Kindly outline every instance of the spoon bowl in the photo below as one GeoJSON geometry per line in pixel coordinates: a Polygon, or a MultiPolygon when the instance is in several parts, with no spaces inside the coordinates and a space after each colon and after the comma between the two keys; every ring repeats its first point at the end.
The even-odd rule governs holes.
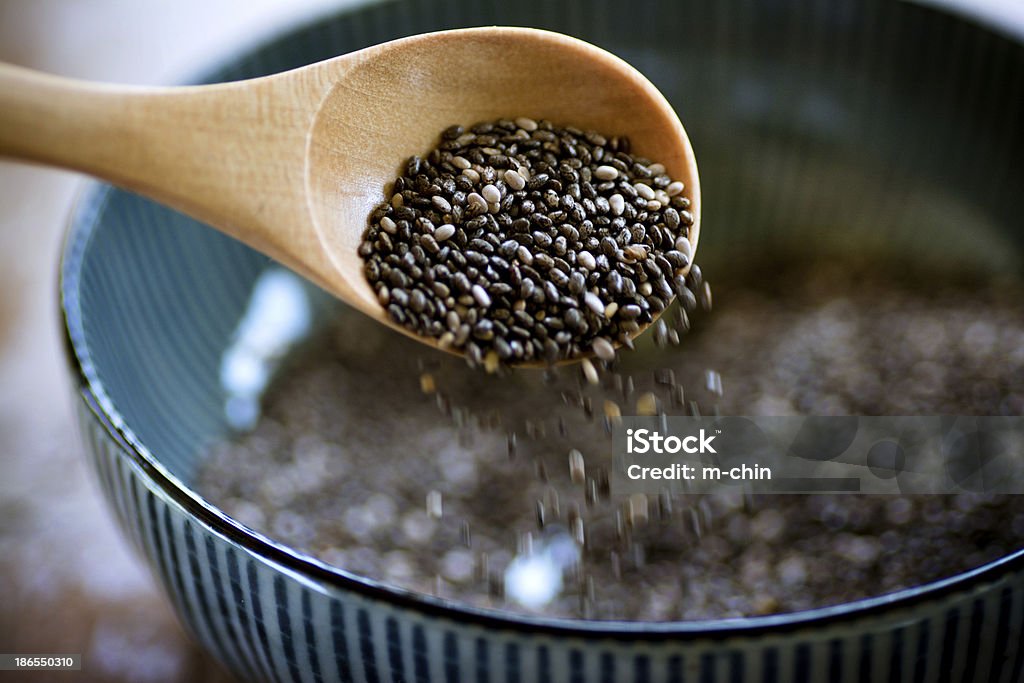
{"type": "Polygon", "coordinates": [[[357,250],[374,207],[384,200],[405,159],[430,149],[448,125],[524,116],[630,138],[634,153],[662,162],[668,174],[686,185],[694,220],[688,237],[695,252],[699,236],[700,194],[696,163],[687,135],[675,112],[654,85],[624,61],[588,43],[557,33],[527,28],[489,27],[428,33],[385,43],[290,71],[251,80],[197,87],[153,88],[95,85],[0,64],[0,155],[82,171],[150,197],[202,221],[271,256],[374,319],[434,347],[437,340],[415,334],[391,321],[367,282],[357,250]]]}
{"type": "Polygon", "coordinates": [[[435,145],[440,131],[455,123],[464,124],[523,116],[599,131],[606,135],[629,135],[634,151],[664,164],[669,175],[684,182],[691,193],[695,222],[689,237],[695,250],[699,232],[699,188],[696,164],[686,133],[670,105],[652,84],[626,62],[590,44],[557,33],[521,28],[489,28],[449,31],[422,35],[370,48],[373,57],[358,61],[325,97],[311,129],[306,171],[311,217],[324,249],[349,290],[343,298],[364,312],[407,332],[389,321],[362,273],[362,261],[356,252],[371,211],[385,198],[385,194],[407,157],[424,153],[435,145]],[[361,93],[376,92],[368,101],[361,93]]]}

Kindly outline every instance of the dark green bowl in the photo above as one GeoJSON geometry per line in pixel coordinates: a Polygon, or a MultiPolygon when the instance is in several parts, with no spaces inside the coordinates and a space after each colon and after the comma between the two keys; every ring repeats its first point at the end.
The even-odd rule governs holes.
{"type": "MultiPolygon", "coordinates": [[[[1024,557],[1019,553],[957,577],[880,598],[790,615],[687,623],[622,623],[540,619],[467,608],[400,591],[335,569],[244,528],[192,491],[201,445],[227,431],[218,367],[257,278],[270,264],[264,257],[167,209],[107,186],[95,186],[76,210],[62,263],[61,295],[82,431],[104,492],[127,535],[153,566],[182,620],[197,639],[241,677],[266,680],[447,681],[898,681],[1018,681],[1024,664],[1024,557]]],[[[775,247],[823,251],[876,251],[945,267],[1022,274],[1024,259],[1024,45],[967,19],[909,4],[875,0],[766,0],[593,2],[413,0],[361,6],[293,31],[228,63],[208,80],[230,80],[279,71],[412,33],[485,24],[528,25],[570,33],[616,53],[650,76],[677,108],[694,142],[704,187],[701,262],[718,278],[775,247]]]]}

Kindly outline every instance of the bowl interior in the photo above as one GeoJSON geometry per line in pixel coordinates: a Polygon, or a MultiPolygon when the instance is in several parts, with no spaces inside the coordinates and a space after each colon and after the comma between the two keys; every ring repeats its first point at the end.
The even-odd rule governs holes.
{"type": "MultiPolygon", "coordinates": [[[[416,32],[489,24],[535,26],[569,33],[616,53],[651,78],[677,109],[695,147],[703,183],[703,223],[698,262],[717,280],[772,251],[793,249],[813,253],[878,252],[944,268],[1020,274],[1024,271],[1024,228],[1021,223],[1024,143],[1019,124],[1024,115],[1024,47],[961,19],[918,6],[877,1],[796,3],[740,1],[549,2],[479,3],[472,0],[416,1],[371,5],[298,30],[236,60],[206,80],[232,80],[283,70],[416,32]]],[[[64,264],[62,294],[73,350],[93,390],[114,425],[133,435],[186,487],[194,480],[202,446],[231,429],[230,392],[220,370],[261,274],[274,264],[248,248],[152,202],[102,186],[91,193],[75,217],[64,264]]],[[[324,295],[310,285],[303,294],[314,319],[333,309],[324,295]]]]}

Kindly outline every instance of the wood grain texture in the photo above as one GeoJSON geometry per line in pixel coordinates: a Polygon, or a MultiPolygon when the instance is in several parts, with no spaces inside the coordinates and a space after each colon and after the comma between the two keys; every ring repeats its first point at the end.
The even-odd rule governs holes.
{"type": "Polygon", "coordinates": [[[130,88],[83,83],[0,64],[0,154],[86,172],[150,197],[205,222],[275,258],[378,321],[426,343],[435,344],[391,322],[363,276],[361,258],[355,253],[371,212],[407,157],[430,150],[440,130],[455,122],[467,124],[504,117],[529,116],[630,137],[636,153],[663,162],[669,174],[685,183],[695,219],[689,238],[695,251],[699,236],[700,192],[696,161],[684,128],[668,102],[642,74],[603,49],[561,34],[525,28],[489,27],[424,34],[386,43],[281,74],[234,83],[176,88],[130,88]]]}

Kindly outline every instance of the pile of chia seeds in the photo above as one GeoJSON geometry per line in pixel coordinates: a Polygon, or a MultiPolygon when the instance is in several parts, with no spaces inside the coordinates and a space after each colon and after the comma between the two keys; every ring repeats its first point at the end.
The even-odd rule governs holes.
{"type": "Polygon", "coordinates": [[[662,165],[631,154],[629,139],[523,118],[476,124],[468,130],[457,124],[443,131],[439,145],[423,157],[412,157],[390,191],[390,199],[375,209],[358,253],[365,259],[365,274],[391,320],[419,334],[436,339],[440,347],[464,352],[470,363],[495,371],[499,365],[533,361],[550,362],[592,353],[610,361],[616,344],[632,345],[631,339],[678,295],[693,298],[697,281],[687,277],[691,259],[690,227],[695,223],[683,183],[670,179],[662,165]]]}
{"type": "Polygon", "coordinates": [[[960,282],[883,263],[805,263],[768,259],[767,269],[738,268],[731,281],[718,285],[714,315],[695,315],[683,346],[673,344],[692,321],[676,303],[634,350],[607,362],[487,375],[346,310],[293,360],[266,395],[263,417],[252,431],[212,448],[197,487],[206,497],[246,525],[334,565],[408,589],[471,604],[519,612],[581,618],[648,620],[699,619],[785,612],[840,603],[942,578],[989,562],[1024,545],[1024,498],[1013,496],[714,495],[613,499],[608,488],[609,420],[620,414],[892,414],[1021,415],[1024,405],[1024,287],[960,282]]]}

